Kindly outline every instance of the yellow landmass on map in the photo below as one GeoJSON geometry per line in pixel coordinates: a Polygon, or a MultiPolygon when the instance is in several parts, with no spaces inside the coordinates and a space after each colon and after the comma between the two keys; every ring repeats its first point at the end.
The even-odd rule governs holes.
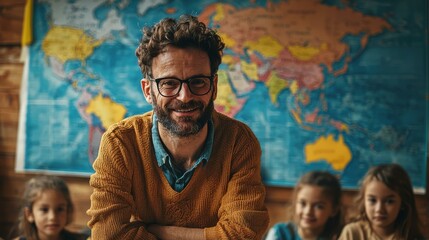
{"type": "Polygon", "coordinates": [[[213,18],[214,21],[222,21],[225,17],[225,12],[222,4],[217,4],[216,7],[216,11],[215,9],[216,14],[213,18]]]}
{"type": "Polygon", "coordinates": [[[288,46],[288,48],[291,54],[296,58],[302,61],[307,61],[313,59],[313,57],[318,55],[321,52],[319,48],[306,46],[290,45],[292,46],[288,46]]]}
{"type": "Polygon", "coordinates": [[[299,89],[299,87],[297,81],[293,81],[290,85],[290,89],[292,94],[295,95],[299,89]]]}
{"type": "Polygon", "coordinates": [[[55,26],[50,29],[42,43],[42,49],[47,56],[51,56],[57,58],[63,63],[69,60],[76,60],[85,61],[93,52],[94,48],[102,44],[102,40],[96,40],[90,36],[86,34],[83,30],[69,27],[55,26]]]}
{"type": "Polygon", "coordinates": [[[228,80],[228,76],[226,71],[222,70],[218,70],[218,79],[217,92],[216,105],[223,107],[223,113],[228,114],[232,109],[238,105],[238,103],[235,95],[228,80]]]}
{"type": "Polygon", "coordinates": [[[339,171],[344,169],[351,160],[352,156],[351,152],[348,146],[344,143],[343,136],[339,134],[338,140],[335,140],[333,135],[330,134],[326,137],[320,137],[316,142],[311,144],[307,144],[304,149],[306,157],[306,162],[309,163],[323,160],[327,161],[331,165],[333,169],[339,171]]]}
{"type": "Polygon", "coordinates": [[[266,83],[266,85],[268,89],[270,98],[272,103],[276,105],[278,104],[278,101],[277,101],[279,93],[281,92],[289,86],[288,82],[284,79],[280,78],[276,73],[274,70],[270,75],[266,83]]]}
{"type": "Polygon", "coordinates": [[[255,50],[259,52],[265,56],[266,57],[277,57],[282,50],[283,50],[283,46],[275,39],[271,36],[268,35],[266,36],[259,37],[257,41],[245,41],[244,46],[249,48],[251,50],[255,50]]]}
{"type": "Polygon", "coordinates": [[[102,126],[106,129],[112,124],[117,122],[123,119],[126,113],[126,109],[123,105],[113,102],[111,98],[105,97],[104,98],[101,93],[94,98],[90,101],[86,110],[86,114],[93,114],[99,118],[102,123],[102,126]]]}
{"type": "Polygon", "coordinates": [[[226,34],[219,33],[219,35],[224,43],[225,43],[226,47],[229,47],[230,48],[235,46],[236,44],[235,40],[234,39],[230,37],[226,34]]]}
{"type": "Polygon", "coordinates": [[[296,122],[300,125],[302,125],[303,122],[301,118],[299,113],[294,109],[291,109],[290,111],[292,115],[296,122]]]}
{"type": "Polygon", "coordinates": [[[232,56],[230,55],[226,55],[222,56],[222,63],[226,64],[227,65],[232,65],[234,62],[234,60],[232,56]]]}
{"type": "Polygon", "coordinates": [[[256,63],[248,63],[245,61],[240,61],[241,63],[241,68],[243,73],[244,73],[251,79],[257,80],[258,78],[258,67],[256,63]]]}

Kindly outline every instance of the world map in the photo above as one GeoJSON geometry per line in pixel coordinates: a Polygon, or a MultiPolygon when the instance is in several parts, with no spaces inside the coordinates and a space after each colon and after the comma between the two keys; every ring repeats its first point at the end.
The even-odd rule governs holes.
{"type": "Polygon", "coordinates": [[[355,188],[369,167],[383,163],[399,163],[408,171],[417,192],[426,190],[427,148],[427,105],[428,3],[424,0],[323,1],[319,0],[261,1],[256,0],[242,1],[179,1],[155,0],[147,1],[125,0],[120,1],[92,0],[39,0],[34,2],[33,31],[34,42],[30,47],[23,80],[17,170],[82,175],[87,176],[93,172],[92,165],[97,156],[101,135],[110,125],[127,117],[152,110],[140,91],[141,75],[134,52],[142,35],[142,28],[156,23],[163,17],[176,18],[183,14],[192,14],[216,30],[226,44],[219,72],[218,96],[214,104],[217,110],[250,126],[260,142],[263,152],[261,161],[263,182],[272,186],[293,186],[303,173],[315,169],[326,170],[338,175],[344,188],[355,188]]]}

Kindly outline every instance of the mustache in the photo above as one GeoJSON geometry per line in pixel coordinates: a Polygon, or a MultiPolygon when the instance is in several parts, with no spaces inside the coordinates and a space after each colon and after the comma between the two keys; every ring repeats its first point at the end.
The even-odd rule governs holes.
{"type": "Polygon", "coordinates": [[[204,106],[202,102],[192,100],[186,103],[183,102],[179,100],[177,100],[172,102],[166,106],[170,109],[188,109],[197,108],[202,109],[204,106]]]}

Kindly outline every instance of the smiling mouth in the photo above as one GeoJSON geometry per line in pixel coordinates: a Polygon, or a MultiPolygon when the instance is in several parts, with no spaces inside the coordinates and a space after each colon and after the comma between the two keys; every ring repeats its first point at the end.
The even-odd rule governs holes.
{"type": "Polygon", "coordinates": [[[192,112],[197,110],[199,108],[194,108],[190,109],[176,109],[174,110],[175,112],[184,113],[192,112]]]}
{"type": "Polygon", "coordinates": [[[171,111],[172,111],[180,113],[187,113],[196,111],[200,109],[203,109],[203,104],[200,102],[195,101],[191,101],[186,103],[184,103],[180,101],[175,101],[170,104],[166,107],[171,111]]]}

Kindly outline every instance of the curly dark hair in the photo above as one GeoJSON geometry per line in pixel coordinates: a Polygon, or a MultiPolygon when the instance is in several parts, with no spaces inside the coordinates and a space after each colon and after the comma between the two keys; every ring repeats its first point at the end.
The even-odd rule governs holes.
{"type": "Polygon", "coordinates": [[[138,59],[138,63],[144,76],[152,76],[152,60],[157,56],[164,51],[165,47],[169,45],[180,48],[196,48],[205,51],[208,55],[210,61],[211,75],[216,73],[221,62],[222,52],[225,46],[220,37],[214,30],[207,27],[204,23],[199,21],[196,16],[186,15],[182,15],[178,20],[167,18],[163,19],[152,27],[145,27],[143,30],[143,36],[137,49],[136,50],[136,55],[138,59]]]}

